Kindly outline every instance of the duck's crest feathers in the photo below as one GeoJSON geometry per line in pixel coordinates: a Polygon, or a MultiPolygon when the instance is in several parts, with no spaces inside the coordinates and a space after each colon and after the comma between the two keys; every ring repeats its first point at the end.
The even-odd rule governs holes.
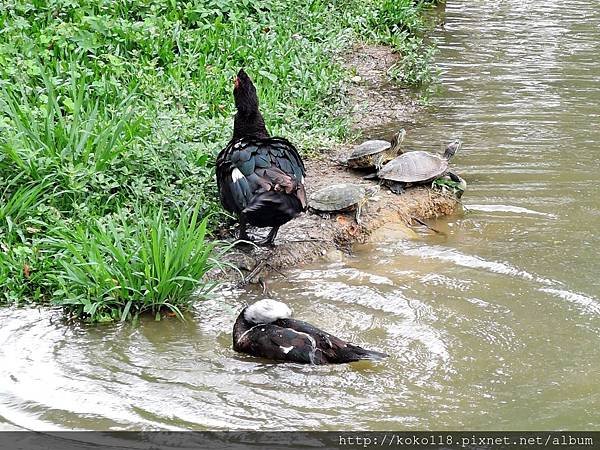
{"type": "Polygon", "coordinates": [[[271,299],[263,299],[247,307],[244,312],[244,319],[249,322],[257,324],[265,323],[264,324],[273,322],[279,319],[287,319],[291,317],[292,313],[291,309],[284,303],[271,299]]]}

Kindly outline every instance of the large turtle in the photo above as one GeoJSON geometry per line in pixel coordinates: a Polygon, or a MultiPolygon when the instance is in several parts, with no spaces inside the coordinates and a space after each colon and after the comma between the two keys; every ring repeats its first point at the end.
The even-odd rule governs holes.
{"type": "Polygon", "coordinates": [[[396,157],[400,153],[400,147],[406,134],[405,129],[400,129],[393,137],[391,142],[383,140],[369,140],[354,148],[348,157],[347,162],[348,167],[352,168],[361,169],[375,168],[379,171],[384,163],[396,157]]]}
{"type": "Polygon", "coordinates": [[[391,191],[398,194],[411,185],[425,184],[446,175],[450,177],[452,181],[459,183],[463,180],[448,170],[448,162],[460,148],[462,143],[458,138],[447,146],[443,156],[423,151],[413,151],[405,153],[395,158],[378,171],[377,177],[382,180],[384,184],[388,185],[391,191]]]}
{"type": "Polygon", "coordinates": [[[360,224],[360,219],[361,209],[368,200],[379,192],[379,186],[376,185],[366,186],[350,183],[342,183],[328,186],[315,192],[309,196],[308,206],[312,210],[325,213],[340,212],[356,210],[356,222],[360,224]]]}

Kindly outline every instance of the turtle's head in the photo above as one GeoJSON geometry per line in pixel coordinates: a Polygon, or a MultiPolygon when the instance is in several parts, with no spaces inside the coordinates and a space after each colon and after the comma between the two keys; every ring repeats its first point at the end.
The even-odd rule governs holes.
{"type": "Polygon", "coordinates": [[[398,155],[402,153],[400,147],[405,138],[406,134],[406,130],[402,127],[393,137],[391,143],[392,151],[398,155]]]}
{"type": "Polygon", "coordinates": [[[450,160],[460,149],[462,145],[462,141],[461,140],[457,138],[446,147],[443,157],[448,160],[450,160]]]}

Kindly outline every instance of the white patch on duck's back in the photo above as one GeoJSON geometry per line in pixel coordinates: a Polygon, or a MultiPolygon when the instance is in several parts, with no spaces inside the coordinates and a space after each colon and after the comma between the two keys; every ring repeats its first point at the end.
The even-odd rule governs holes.
{"type": "Polygon", "coordinates": [[[286,319],[291,317],[292,313],[291,309],[283,303],[272,299],[263,299],[247,307],[246,311],[244,313],[244,319],[252,323],[261,324],[265,324],[273,322],[279,319],[286,319]]]}
{"type": "Polygon", "coordinates": [[[309,358],[311,362],[311,364],[315,364],[315,357],[316,351],[321,349],[317,348],[316,340],[310,334],[294,330],[297,334],[298,334],[306,336],[311,343],[312,349],[309,353],[309,358]]]}
{"type": "Polygon", "coordinates": [[[290,352],[294,347],[292,346],[287,347],[281,346],[280,347],[284,354],[286,354],[290,352]]]}
{"type": "Polygon", "coordinates": [[[244,178],[244,176],[242,172],[237,168],[234,168],[234,169],[231,174],[233,182],[236,183],[240,180],[244,178]]]}

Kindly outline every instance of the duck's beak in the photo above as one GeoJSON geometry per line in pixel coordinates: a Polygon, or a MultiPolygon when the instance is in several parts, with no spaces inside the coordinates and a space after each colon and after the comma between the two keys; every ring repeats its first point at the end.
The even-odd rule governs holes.
{"type": "Polygon", "coordinates": [[[235,89],[237,89],[239,87],[239,83],[240,83],[239,79],[236,75],[233,80],[234,88],[235,89]]]}

